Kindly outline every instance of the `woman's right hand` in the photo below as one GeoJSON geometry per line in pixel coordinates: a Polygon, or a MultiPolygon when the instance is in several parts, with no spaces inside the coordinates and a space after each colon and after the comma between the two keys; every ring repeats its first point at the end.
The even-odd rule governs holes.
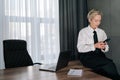
{"type": "Polygon", "coordinates": [[[99,42],[93,45],[96,47],[94,48],[105,49],[105,47],[106,43],[102,42],[99,42]]]}

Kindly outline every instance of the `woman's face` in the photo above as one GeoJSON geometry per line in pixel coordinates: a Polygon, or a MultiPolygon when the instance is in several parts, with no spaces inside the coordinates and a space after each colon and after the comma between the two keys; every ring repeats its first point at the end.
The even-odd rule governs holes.
{"type": "Polygon", "coordinates": [[[90,24],[90,26],[94,29],[95,29],[100,25],[101,21],[101,15],[96,15],[91,19],[89,20],[90,24]]]}

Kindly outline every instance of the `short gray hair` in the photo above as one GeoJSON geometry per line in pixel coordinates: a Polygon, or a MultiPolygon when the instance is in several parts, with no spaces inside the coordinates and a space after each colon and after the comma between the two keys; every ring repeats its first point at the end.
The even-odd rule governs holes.
{"type": "Polygon", "coordinates": [[[102,18],[103,14],[101,11],[95,9],[91,9],[93,10],[90,10],[87,16],[87,18],[91,20],[91,19],[97,15],[101,15],[102,18]]]}

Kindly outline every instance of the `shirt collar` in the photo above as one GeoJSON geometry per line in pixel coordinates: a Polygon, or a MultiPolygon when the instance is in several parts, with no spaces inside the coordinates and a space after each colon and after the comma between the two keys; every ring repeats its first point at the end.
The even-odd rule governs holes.
{"type": "Polygon", "coordinates": [[[95,30],[89,25],[88,27],[91,32],[99,30],[98,29],[97,27],[95,30]]]}

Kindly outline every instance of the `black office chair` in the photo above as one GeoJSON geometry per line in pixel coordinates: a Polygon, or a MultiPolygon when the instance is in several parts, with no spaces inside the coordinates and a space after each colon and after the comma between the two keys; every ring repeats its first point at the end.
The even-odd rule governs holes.
{"type": "Polygon", "coordinates": [[[27,48],[27,44],[25,40],[16,40],[18,39],[14,40],[16,39],[13,39],[9,40],[4,40],[3,43],[4,57],[5,64],[5,68],[10,68],[21,67],[26,66],[33,65],[33,62],[29,54],[28,53],[27,48]]]}

